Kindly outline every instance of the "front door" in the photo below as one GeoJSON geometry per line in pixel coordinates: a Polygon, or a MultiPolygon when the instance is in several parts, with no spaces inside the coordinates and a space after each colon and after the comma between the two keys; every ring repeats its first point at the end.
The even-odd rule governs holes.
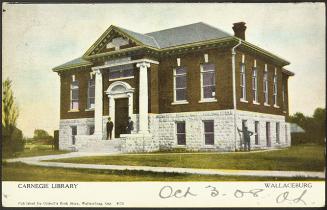
{"type": "Polygon", "coordinates": [[[119,138],[120,136],[120,134],[122,134],[126,133],[126,129],[128,120],[128,98],[123,98],[121,99],[115,99],[115,138],[119,138]]]}

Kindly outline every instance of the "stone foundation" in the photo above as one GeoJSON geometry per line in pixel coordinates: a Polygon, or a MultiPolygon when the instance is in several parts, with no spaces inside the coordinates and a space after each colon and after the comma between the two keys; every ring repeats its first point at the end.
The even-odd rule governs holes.
{"type": "MultiPolygon", "coordinates": [[[[242,138],[237,132],[235,142],[234,110],[219,110],[217,111],[189,112],[175,113],[149,114],[149,134],[137,134],[138,127],[138,115],[134,113],[131,117],[135,124],[133,134],[125,134],[115,141],[120,141],[114,147],[124,153],[137,152],[148,152],[161,150],[163,151],[175,149],[183,149],[191,151],[233,151],[243,149],[242,138]],[[214,123],[214,145],[206,145],[204,139],[204,126],[203,121],[212,120],[214,123]],[[177,145],[176,122],[185,121],[186,137],[186,145],[177,145]]],[[[249,130],[254,132],[254,122],[259,121],[259,139],[258,144],[255,144],[255,137],[251,135],[251,148],[256,149],[263,149],[287,147],[291,144],[290,128],[286,121],[284,116],[265,114],[238,110],[236,119],[237,127],[242,130],[242,120],[247,120],[247,125],[249,130]],[[270,132],[271,146],[267,146],[266,131],[266,122],[270,122],[270,132]],[[279,137],[279,144],[276,139],[276,123],[279,123],[280,128],[279,137]]],[[[87,135],[89,126],[94,124],[94,118],[84,118],[82,119],[60,120],[60,130],[59,135],[60,141],[59,145],[60,149],[68,149],[80,151],[85,150],[99,151],[108,150],[108,152],[113,151],[111,146],[105,146],[98,137],[87,135]],[[77,126],[76,144],[72,146],[71,126],[77,126]],[[102,143],[94,143],[98,141],[102,143]]],[[[103,116],[103,135],[102,139],[106,139],[106,131],[105,127],[108,116],[103,116]]]]}
{"type": "Polygon", "coordinates": [[[158,151],[159,149],[159,145],[157,140],[153,139],[151,134],[124,134],[120,136],[121,146],[121,151],[125,153],[143,152],[147,152],[158,151]]]}
{"type": "MultiPolygon", "coordinates": [[[[253,131],[255,130],[254,126],[254,122],[257,121],[259,122],[259,140],[258,144],[255,144],[255,137],[251,135],[251,147],[257,149],[263,149],[276,148],[287,147],[291,145],[291,140],[289,123],[285,122],[285,116],[258,113],[243,111],[237,111],[237,127],[241,129],[242,127],[242,119],[247,121],[248,130],[253,131]],[[270,132],[271,146],[269,147],[267,146],[266,131],[266,122],[270,122],[270,132]],[[280,128],[279,137],[279,143],[277,143],[276,136],[276,123],[279,123],[280,128]],[[285,131],[287,130],[287,134],[285,131]]],[[[237,149],[241,149],[241,140],[238,135],[237,149]]]]}

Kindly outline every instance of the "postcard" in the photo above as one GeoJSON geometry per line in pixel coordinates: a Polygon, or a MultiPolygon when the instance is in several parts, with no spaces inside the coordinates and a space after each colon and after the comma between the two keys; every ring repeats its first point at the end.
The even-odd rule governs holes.
{"type": "Polygon", "coordinates": [[[260,4],[240,3],[185,3],[49,4],[19,4],[3,3],[2,94],[2,207],[320,207],[325,206],[325,115],[325,70],[326,62],[325,5],[321,3],[264,3],[260,4]]]}

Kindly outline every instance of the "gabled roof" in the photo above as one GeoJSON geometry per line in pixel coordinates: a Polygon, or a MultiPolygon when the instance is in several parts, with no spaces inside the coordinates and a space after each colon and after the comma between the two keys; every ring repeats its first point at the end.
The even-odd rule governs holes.
{"type": "Polygon", "coordinates": [[[180,45],[209,40],[222,38],[231,36],[233,36],[221,30],[209,25],[202,22],[192,24],[163,30],[147,33],[145,34],[152,37],[157,41],[158,45],[159,43],[160,48],[164,48],[176,46],[180,45]]]}
{"type": "Polygon", "coordinates": [[[305,133],[305,130],[297,124],[295,123],[290,123],[290,132],[293,133],[305,133]]]}
{"type": "MultiPolygon", "coordinates": [[[[213,42],[237,41],[240,39],[226,32],[202,22],[196,23],[168,29],[143,34],[112,25],[105,31],[89,49],[85,52],[83,56],[61,65],[54,68],[53,71],[57,71],[70,68],[84,66],[92,65],[92,63],[86,59],[90,58],[91,53],[99,47],[99,48],[103,47],[104,42],[108,41],[108,35],[113,31],[117,32],[123,36],[131,40],[141,47],[151,48],[158,51],[170,50],[173,48],[185,47],[191,45],[201,45],[213,42]]],[[[245,41],[241,40],[244,47],[248,48],[261,53],[271,58],[276,59],[283,65],[288,65],[289,62],[271,53],[245,41]]],[[[294,75],[291,71],[283,70],[283,72],[291,76],[294,75]]]]}

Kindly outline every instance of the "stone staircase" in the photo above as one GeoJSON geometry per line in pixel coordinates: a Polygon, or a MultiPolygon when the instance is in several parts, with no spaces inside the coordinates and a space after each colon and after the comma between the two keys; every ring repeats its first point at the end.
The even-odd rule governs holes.
{"type": "Polygon", "coordinates": [[[76,144],[76,151],[81,152],[99,152],[104,153],[109,152],[107,153],[117,152],[121,152],[121,140],[119,139],[114,139],[112,140],[94,140],[81,142],[81,141],[76,144]]]}

